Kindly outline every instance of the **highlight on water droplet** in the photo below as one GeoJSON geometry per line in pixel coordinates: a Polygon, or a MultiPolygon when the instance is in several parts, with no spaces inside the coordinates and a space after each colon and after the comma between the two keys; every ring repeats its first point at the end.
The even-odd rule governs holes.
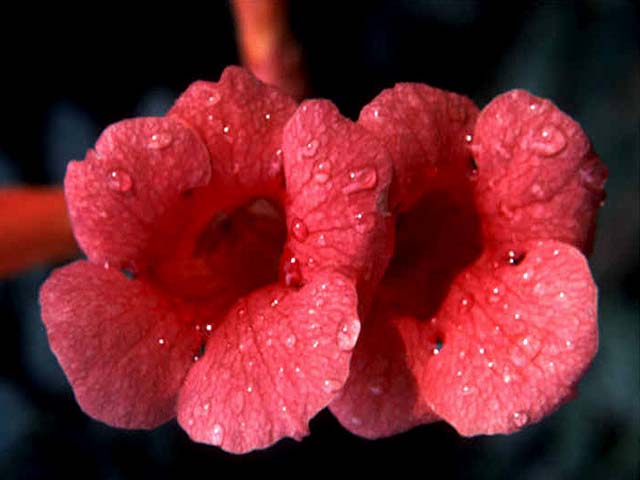
{"type": "Polygon", "coordinates": [[[324,391],[328,393],[332,393],[337,391],[341,388],[342,384],[338,381],[334,379],[325,379],[322,386],[324,391]]]}
{"type": "Polygon", "coordinates": [[[291,334],[287,336],[285,340],[285,345],[286,343],[287,347],[292,348],[295,344],[297,339],[295,335],[293,334],[291,334]]]}
{"type": "Polygon", "coordinates": [[[366,233],[370,231],[374,228],[375,224],[375,216],[372,214],[363,212],[359,212],[354,215],[355,223],[355,228],[357,232],[362,234],[366,233]]]}
{"type": "Polygon", "coordinates": [[[307,143],[300,149],[300,153],[305,156],[310,157],[314,156],[318,150],[319,144],[318,140],[314,139],[312,140],[311,140],[307,143]]]}
{"type": "Polygon", "coordinates": [[[371,189],[375,187],[377,183],[377,171],[374,167],[368,166],[361,169],[350,171],[348,176],[349,178],[349,183],[341,191],[345,194],[351,194],[371,189]]]}
{"type": "Polygon", "coordinates": [[[224,430],[222,426],[219,424],[215,424],[212,429],[211,443],[214,445],[218,446],[222,444],[224,434],[224,430]]]}
{"type": "Polygon", "coordinates": [[[219,102],[221,98],[221,94],[219,92],[215,91],[211,91],[207,97],[207,101],[209,105],[214,105],[219,102]]]}
{"type": "Polygon", "coordinates": [[[515,412],[512,417],[514,425],[518,428],[520,428],[527,424],[528,420],[528,415],[524,412],[515,412]]]}
{"type": "Polygon", "coordinates": [[[300,287],[302,284],[302,275],[300,265],[300,263],[295,256],[290,255],[285,257],[286,260],[282,263],[282,277],[286,286],[293,287],[300,287]]]}
{"type": "Polygon", "coordinates": [[[465,313],[469,311],[473,306],[474,304],[474,300],[473,296],[469,295],[470,296],[466,296],[462,297],[459,303],[458,307],[459,313],[465,313]]]}
{"type": "Polygon", "coordinates": [[[355,347],[361,328],[360,320],[354,318],[354,319],[343,321],[338,328],[337,339],[338,347],[344,351],[350,351],[355,347]]]}
{"type": "Polygon", "coordinates": [[[156,150],[160,150],[166,148],[172,144],[173,138],[169,133],[165,132],[159,132],[151,135],[150,139],[147,145],[148,148],[156,150]]]}
{"type": "Polygon", "coordinates": [[[514,250],[509,250],[507,254],[507,262],[511,265],[517,266],[518,265],[523,261],[527,253],[523,252],[518,252],[514,250]]]}
{"type": "Polygon", "coordinates": [[[553,125],[546,125],[537,131],[534,135],[533,143],[531,147],[534,152],[544,156],[553,156],[558,154],[566,147],[567,143],[566,135],[560,127],[553,125]]]}
{"type": "Polygon", "coordinates": [[[301,242],[303,242],[308,238],[309,232],[307,227],[303,220],[297,217],[294,217],[291,223],[291,232],[295,239],[301,242]]]}
{"type": "Polygon", "coordinates": [[[314,179],[317,183],[324,184],[330,179],[331,175],[331,169],[332,167],[330,162],[326,161],[322,161],[317,164],[315,168],[314,179]]]}
{"type": "Polygon", "coordinates": [[[131,190],[133,186],[133,181],[130,175],[126,171],[122,169],[117,168],[110,171],[107,176],[107,184],[110,189],[117,192],[121,193],[125,193],[131,190]]]}

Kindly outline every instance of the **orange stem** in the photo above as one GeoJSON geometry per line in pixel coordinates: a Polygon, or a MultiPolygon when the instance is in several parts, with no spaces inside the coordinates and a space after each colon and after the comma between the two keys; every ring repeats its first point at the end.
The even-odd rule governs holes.
{"type": "Polygon", "coordinates": [[[28,268],[37,264],[67,259],[79,254],[79,249],[73,237],[67,214],[64,194],[61,188],[49,187],[10,187],[0,189],[0,278],[28,268]]]}
{"type": "Polygon", "coordinates": [[[236,22],[236,34],[240,57],[244,65],[263,82],[276,86],[289,95],[299,100],[307,96],[308,83],[303,69],[301,50],[297,44],[289,28],[288,15],[288,0],[232,0],[231,4],[236,22]]]}

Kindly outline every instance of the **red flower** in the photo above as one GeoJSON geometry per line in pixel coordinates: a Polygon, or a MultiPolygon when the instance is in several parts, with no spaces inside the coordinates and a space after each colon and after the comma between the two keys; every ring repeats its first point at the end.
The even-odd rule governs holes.
{"type": "Polygon", "coordinates": [[[319,101],[307,102],[295,112],[295,102],[237,68],[226,69],[219,83],[195,82],[165,117],[127,120],[108,127],[84,161],[69,164],[64,189],[75,235],[88,258],[55,271],[41,289],[41,306],[51,345],[73,387],[78,403],[88,414],[111,425],[130,428],[153,428],[177,415],[180,424],[194,440],[218,445],[235,453],[264,447],[286,436],[305,436],[309,419],[333,400],[347,378],[352,350],[360,332],[358,290],[366,296],[382,276],[391,251],[390,217],[386,213],[392,162],[378,140],[365,129],[342,118],[330,103],[319,101]]]}
{"type": "Polygon", "coordinates": [[[395,172],[390,201],[398,209],[395,253],[378,291],[352,360],[350,377],[340,397],[330,407],[346,429],[370,438],[390,435],[440,418],[450,423],[463,435],[507,433],[539,420],[573,395],[575,386],[597,351],[596,289],[583,254],[591,247],[596,210],[602,199],[606,172],[579,125],[549,102],[518,90],[499,96],[480,113],[468,99],[421,85],[401,84],[381,94],[363,109],[358,122],[381,139],[391,154],[395,172]]]}

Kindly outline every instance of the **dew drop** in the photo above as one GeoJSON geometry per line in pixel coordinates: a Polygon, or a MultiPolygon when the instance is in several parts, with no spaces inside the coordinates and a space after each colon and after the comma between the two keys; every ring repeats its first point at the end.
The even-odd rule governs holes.
{"type": "Polygon", "coordinates": [[[270,305],[272,308],[277,306],[279,303],[279,299],[275,298],[271,301],[270,305]]]}
{"type": "Polygon", "coordinates": [[[524,252],[518,252],[513,250],[509,250],[507,256],[507,262],[511,265],[517,266],[518,265],[523,261],[526,255],[524,252]]]}
{"type": "Polygon", "coordinates": [[[344,351],[349,351],[353,349],[357,341],[361,327],[359,320],[354,318],[343,322],[339,327],[337,337],[338,347],[344,351]]]}
{"type": "Polygon", "coordinates": [[[331,175],[331,171],[332,167],[330,162],[326,161],[322,161],[317,164],[315,168],[314,179],[317,183],[322,184],[326,183],[330,179],[331,175]]]}
{"type": "Polygon", "coordinates": [[[458,305],[458,310],[460,314],[464,314],[468,312],[472,308],[474,304],[474,300],[472,296],[467,296],[469,297],[463,297],[460,301],[458,305]]]}
{"type": "Polygon", "coordinates": [[[472,143],[473,139],[473,135],[471,134],[466,134],[464,138],[466,143],[472,143]]]}
{"type": "Polygon", "coordinates": [[[378,380],[368,386],[368,389],[371,394],[375,396],[379,396],[383,394],[385,392],[385,388],[384,381],[380,380],[378,380]]]}
{"type": "Polygon", "coordinates": [[[364,168],[352,171],[349,174],[349,183],[341,190],[345,194],[351,194],[371,189],[376,186],[378,178],[377,171],[374,167],[364,167],[364,168]]]}
{"type": "Polygon", "coordinates": [[[488,301],[492,303],[497,303],[500,299],[500,289],[497,285],[489,292],[488,301]]]}
{"type": "Polygon", "coordinates": [[[231,128],[229,125],[225,125],[222,130],[224,135],[225,140],[229,143],[233,143],[233,139],[234,140],[231,134],[231,128]]]}
{"type": "Polygon", "coordinates": [[[309,233],[308,229],[306,225],[302,219],[296,217],[292,220],[291,227],[291,232],[295,239],[300,242],[304,242],[308,237],[309,233]]]}
{"type": "Polygon", "coordinates": [[[337,391],[341,388],[342,384],[338,381],[333,379],[325,379],[322,386],[324,391],[328,393],[332,393],[337,391]]]}
{"type": "Polygon", "coordinates": [[[376,119],[380,117],[380,113],[378,109],[374,109],[373,114],[374,118],[376,118],[376,119]]]}
{"type": "Polygon", "coordinates": [[[354,215],[355,223],[355,228],[358,233],[364,234],[370,231],[374,228],[375,224],[375,215],[362,212],[359,212],[354,215]]]}
{"type": "Polygon", "coordinates": [[[164,345],[166,344],[166,340],[162,337],[158,339],[158,344],[160,345],[164,345]]]}
{"type": "Polygon", "coordinates": [[[553,156],[558,154],[566,147],[567,143],[566,135],[562,129],[553,125],[549,125],[540,129],[535,135],[532,145],[532,150],[537,153],[544,156],[553,156]]]}
{"type": "Polygon", "coordinates": [[[324,234],[320,234],[317,238],[317,244],[320,246],[326,246],[327,242],[326,240],[326,236],[324,234]]]}
{"type": "Polygon", "coordinates": [[[292,348],[295,344],[297,339],[295,335],[293,334],[289,334],[285,340],[287,347],[292,348]]]}
{"type": "Polygon", "coordinates": [[[214,92],[211,92],[207,99],[207,101],[210,105],[214,105],[220,101],[221,97],[220,93],[216,91],[212,91],[214,92]]]}
{"type": "Polygon", "coordinates": [[[265,120],[269,121],[271,118],[271,114],[269,113],[265,113],[264,117],[265,119],[265,120]]]}
{"type": "Polygon", "coordinates": [[[545,193],[542,187],[538,183],[534,183],[531,187],[531,192],[534,197],[538,199],[543,199],[545,195],[545,193]]]}
{"type": "Polygon", "coordinates": [[[513,415],[513,421],[514,425],[518,428],[520,428],[527,424],[528,420],[528,415],[524,412],[515,412],[513,415]]]}
{"type": "Polygon", "coordinates": [[[313,139],[300,149],[300,153],[305,156],[310,157],[314,156],[318,150],[319,144],[318,140],[313,139]]]}
{"type": "Polygon", "coordinates": [[[133,186],[133,181],[131,177],[125,170],[121,169],[115,169],[108,173],[107,180],[107,184],[110,189],[117,192],[124,193],[130,191],[133,186]]]}
{"type": "Polygon", "coordinates": [[[283,262],[282,270],[284,282],[286,286],[291,287],[300,287],[302,284],[302,275],[300,265],[300,263],[295,256],[289,256],[288,259],[283,262]]]}
{"type": "Polygon", "coordinates": [[[477,163],[473,157],[469,157],[469,170],[467,174],[467,178],[471,181],[475,181],[474,182],[478,180],[478,175],[479,175],[477,163]]]}
{"type": "Polygon", "coordinates": [[[160,132],[162,133],[157,133],[152,135],[149,142],[148,141],[147,147],[151,149],[158,150],[164,149],[171,145],[173,138],[170,134],[165,132],[160,132]]]}
{"type": "Polygon", "coordinates": [[[224,433],[224,431],[223,427],[219,424],[215,424],[213,427],[212,432],[211,443],[214,445],[218,446],[222,444],[224,433]]]}

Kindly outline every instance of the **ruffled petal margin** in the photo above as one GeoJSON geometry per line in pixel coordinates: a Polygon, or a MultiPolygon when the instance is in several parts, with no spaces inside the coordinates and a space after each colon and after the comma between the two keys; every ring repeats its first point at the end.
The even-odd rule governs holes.
{"type": "Polygon", "coordinates": [[[206,346],[205,356],[192,367],[180,393],[178,408],[178,421],[194,441],[222,446],[225,451],[240,453],[266,447],[285,437],[301,438],[308,433],[307,422],[332,400],[347,378],[351,353],[360,332],[355,288],[352,282],[338,274],[321,272],[299,290],[277,286],[265,287],[238,301],[218,328],[214,329],[206,346]]]}
{"type": "Polygon", "coordinates": [[[502,251],[488,251],[453,282],[449,294],[435,317],[429,321],[411,319],[400,322],[399,327],[425,410],[432,410],[466,436],[481,434],[510,433],[543,418],[572,396],[577,382],[587,369],[597,350],[598,340],[597,317],[597,293],[586,260],[580,252],[571,246],[555,241],[533,241],[522,245],[523,256],[517,264],[509,261],[502,251]],[[438,346],[431,349],[435,337],[438,346]]]}
{"type": "Polygon", "coordinates": [[[72,386],[78,403],[87,414],[112,426],[128,428],[153,428],[174,417],[178,390],[201,344],[201,335],[187,325],[188,314],[181,306],[171,302],[144,282],[130,279],[119,271],[100,267],[85,261],[78,261],[53,272],[40,290],[40,301],[50,345],[72,386]]]}

